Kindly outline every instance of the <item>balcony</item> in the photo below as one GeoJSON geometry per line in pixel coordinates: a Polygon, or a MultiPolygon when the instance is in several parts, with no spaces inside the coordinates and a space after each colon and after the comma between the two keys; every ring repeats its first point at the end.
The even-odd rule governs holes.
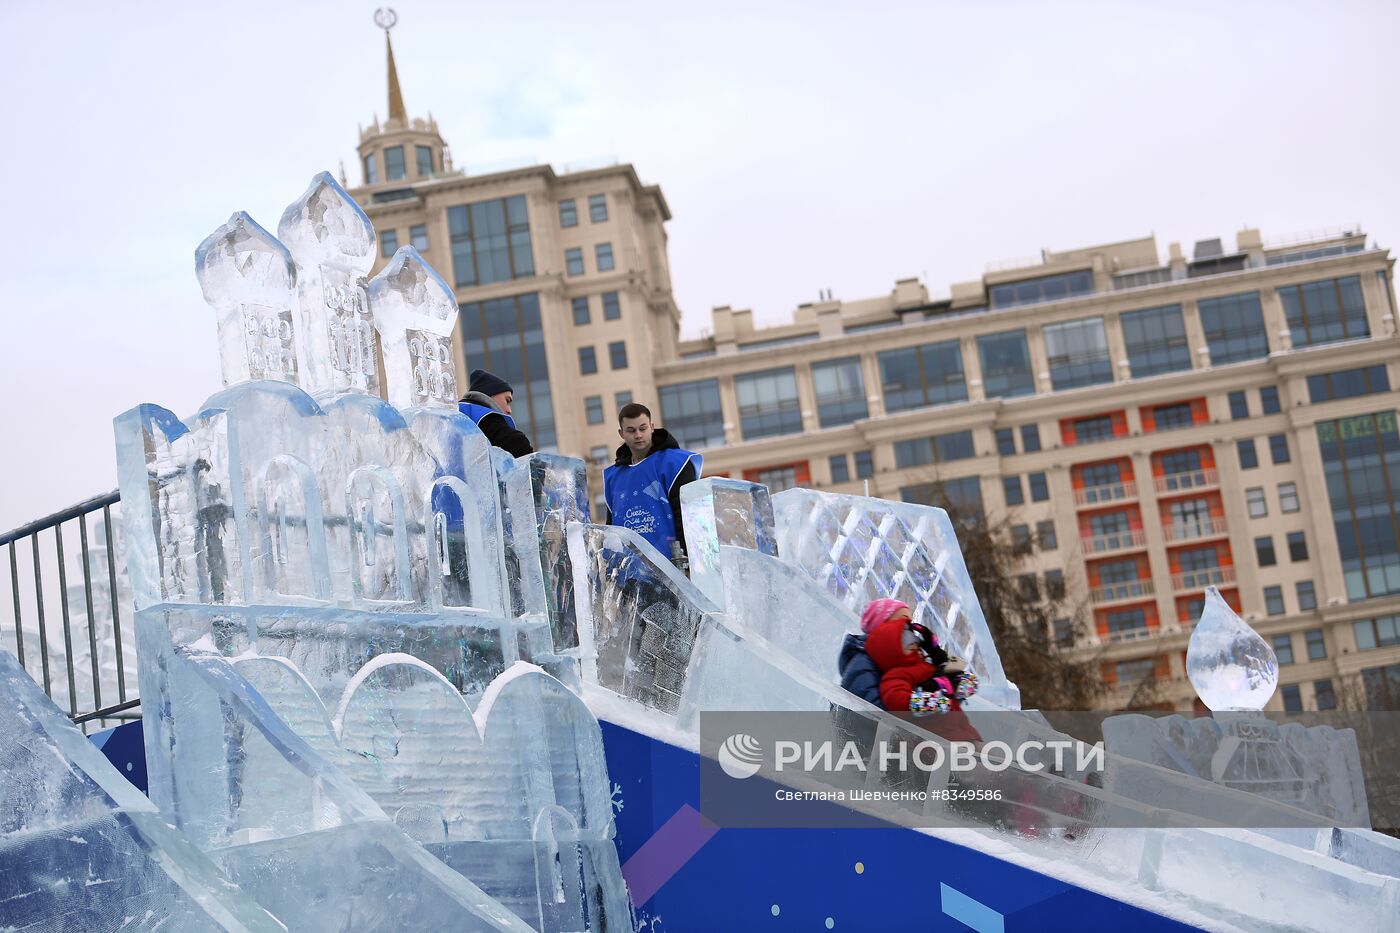
{"type": "Polygon", "coordinates": [[[1132,482],[1120,482],[1097,486],[1087,487],[1075,490],[1075,501],[1078,506],[1095,506],[1130,499],[1135,499],[1137,495],[1136,483],[1132,482]]]}
{"type": "Polygon", "coordinates": [[[1154,595],[1154,586],[1152,580],[1136,580],[1119,583],[1109,584],[1091,589],[1090,594],[1091,601],[1096,604],[1103,604],[1150,597],[1154,595]]]}
{"type": "Polygon", "coordinates": [[[1218,475],[1214,469],[1205,469],[1164,475],[1156,478],[1156,490],[1159,495],[1173,495],[1218,487],[1218,475]]]}
{"type": "Polygon", "coordinates": [[[1223,518],[1213,518],[1180,523],[1164,524],[1163,529],[1164,538],[1169,543],[1176,543],[1199,540],[1228,534],[1226,523],[1223,518]]]}
{"type": "Polygon", "coordinates": [[[1140,549],[1146,547],[1145,534],[1142,530],[1130,530],[1093,536],[1082,536],[1081,541],[1081,546],[1086,555],[1095,555],[1127,550],[1140,549]]]}
{"type": "Polygon", "coordinates": [[[1104,641],[1110,644],[1145,640],[1161,634],[1161,628],[1154,626],[1141,627],[1109,632],[1104,641]]]}
{"type": "Polygon", "coordinates": [[[1236,578],[1233,567],[1211,567],[1175,575],[1172,578],[1173,590],[1180,591],[1200,590],[1212,585],[1217,586],[1229,583],[1234,583],[1236,578]]]}

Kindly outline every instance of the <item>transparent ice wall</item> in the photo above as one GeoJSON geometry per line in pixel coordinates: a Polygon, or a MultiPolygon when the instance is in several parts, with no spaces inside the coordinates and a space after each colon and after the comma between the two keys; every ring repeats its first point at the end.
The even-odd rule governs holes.
{"type": "Polygon", "coordinates": [[[286,927],[237,887],[156,810],[39,689],[10,654],[0,650],[0,699],[6,711],[0,726],[0,866],[0,928],[18,931],[68,929],[91,931],[280,931],[286,927]]]}
{"type": "Polygon", "coordinates": [[[706,477],[682,486],[680,496],[691,579],[715,605],[725,606],[726,596],[719,565],[719,548],[726,545],[746,548],[773,556],[778,554],[772,505],[767,488],[763,485],[722,478],[706,477]]]}
{"type": "Polygon", "coordinates": [[[950,653],[963,658],[980,679],[982,700],[1013,710],[1020,707],[1019,690],[1008,681],[966,569],[954,529],[944,509],[794,488],[773,496],[780,556],[827,588],[834,598],[858,616],[866,604],[879,597],[899,598],[914,608],[914,619],[928,624],[950,653]]]}

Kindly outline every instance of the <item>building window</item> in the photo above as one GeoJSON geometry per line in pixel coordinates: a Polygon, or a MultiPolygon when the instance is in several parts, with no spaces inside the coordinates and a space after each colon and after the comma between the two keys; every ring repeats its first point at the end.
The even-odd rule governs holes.
{"type": "Polygon", "coordinates": [[[802,432],[802,418],[798,398],[794,368],[789,367],[739,375],[734,378],[743,438],[747,440],[802,432]]]}
{"type": "Polygon", "coordinates": [[[379,182],[376,154],[371,153],[364,156],[364,170],[367,185],[373,185],[379,182]]]}
{"type": "Polygon", "coordinates": [[[601,465],[606,464],[610,453],[610,448],[604,445],[590,447],[589,458],[593,463],[601,465]]]}
{"type": "Polygon", "coordinates": [[[1258,465],[1258,460],[1255,442],[1253,438],[1237,440],[1237,450],[1240,467],[1243,470],[1255,469],[1258,465]]]}
{"type": "Polygon", "coordinates": [[[1290,452],[1287,436],[1284,434],[1269,435],[1269,442],[1272,462],[1275,464],[1284,464],[1291,461],[1290,452]]]}
{"type": "Polygon", "coordinates": [[[849,463],[846,454],[829,456],[829,465],[831,476],[831,480],[833,484],[848,482],[850,480],[849,463]]]}
{"type": "Polygon", "coordinates": [[[580,296],[572,299],[572,305],[573,321],[575,325],[586,325],[590,322],[589,298],[585,296],[580,296]]]}
{"type": "Polygon", "coordinates": [[[615,408],[619,411],[633,402],[633,394],[629,389],[615,393],[615,408]]]}
{"type": "Polygon", "coordinates": [[[407,177],[404,149],[401,145],[384,149],[386,176],[386,180],[393,181],[405,179],[407,177]]]}
{"type": "Polygon", "coordinates": [[[667,429],[683,447],[702,448],[723,446],[725,439],[721,401],[718,380],[713,378],[678,384],[659,386],[658,393],[660,407],[667,429]]]}
{"type": "Polygon", "coordinates": [[[1258,292],[1241,294],[1201,300],[1198,304],[1201,322],[1213,367],[1241,361],[1266,358],[1269,353],[1258,292]]]}
{"type": "Polygon", "coordinates": [[[1071,297],[1093,293],[1093,277],[1090,271],[1084,270],[1064,274],[1045,276],[992,286],[990,290],[990,300],[992,308],[1001,308],[1060,300],[1071,297]]]}
{"type": "Polygon", "coordinates": [[[1085,319],[1050,325],[1042,327],[1053,389],[1064,390],[1114,381],[1102,317],[1085,319]]]}
{"type": "Polygon", "coordinates": [[[426,225],[421,224],[411,226],[410,231],[410,241],[412,246],[421,253],[427,251],[429,247],[428,229],[426,225]]]}
{"type": "Polygon", "coordinates": [[[595,254],[596,268],[600,272],[613,270],[615,267],[612,247],[609,242],[595,244],[595,254]]]}
{"type": "Polygon", "coordinates": [[[1278,390],[1276,386],[1264,386],[1259,389],[1261,412],[1266,415],[1281,412],[1281,407],[1278,390]]]}
{"type": "Polygon", "coordinates": [[[1248,418],[1249,414],[1247,402],[1247,397],[1245,391],[1234,391],[1229,393],[1228,399],[1232,420],[1240,420],[1248,418]]]}
{"type": "Polygon", "coordinates": [[[933,463],[933,447],[931,438],[917,438],[898,441],[894,444],[894,449],[896,468],[901,469],[933,463]]]}
{"type": "Polygon", "coordinates": [[[886,410],[892,412],[967,400],[967,393],[959,341],[953,340],[883,352],[877,355],[881,376],[882,389],[886,410]]]}
{"type": "Polygon", "coordinates": [[[1040,595],[1039,582],[1035,573],[1026,573],[1017,576],[1017,584],[1021,598],[1029,602],[1038,601],[1040,595]]]}
{"type": "Polygon", "coordinates": [[[965,430],[938,435],[932,438],[936,456],[938,462],[943,463],[976,457],[972,430],[965,430]]]}
{"type": "Polygon", "coordinates": [[[1305,631],[1305,641],[1308,659],[1312,661],[1326,659],[1327,655],[1324,633],[1321,628],[1305,631]]]}
{"type": "Polygon", "coordinates": [[[596,223],[606,222],[608,219],[608,212],[605,194],[595,194],[589,196],[588,200],[590,217],[591,222],[596,223]]]}
{"type": "Polygon", "coordinates": [[[570,248],[565,250],[566,270],[567,276],[574,276],[583,275],[585,271],[582,248],[570,248]]]}
{"type": "Polygon", "coordinates": [[[1013,553],[1019,556],[1029,555],[1033,549],[1033,541],[1029,524],[1013,524],[1010,529],[1013,553]]]}
{"type": "Polygon", "coordinates": [[[1006,504],[1010,506],[1024,504],[1024,492],[1020,476],[1008,476],[1003,478],[1004,497],[1006,504]]]}
{"type": "Polygon", "coordinates": [[[576,203],[574,199],[566,199],[559,202],[559,211],[560,223],[562,227],[572,227],[577,226],[578,222],[576,203]]]}
{"type": "Polygon", "coordinates": [[[1355,638],[1358,650],[1369,650],[1400,645],[1400,614],[1358,621],[1353,624],[1355,638]]]}
{"type": "Polygon", "coordinates": [[[450,240],[456,286],[460,287],[484,285],[534,275],[531,241],[525,196],[518,196],[455,206],[448,209],[450,240]]]}
{"type": "Polygon", "coordinates": [[[1024,329],[996,334],[979,336],[977,340],[980,355],[985,398],[1026,396],[1036,392],[1024,329]]]}
{"type": "Polygon", "coordinates": [[[1054,569],[1044,572],[1044,582],[1046,598],[1052,600],[1059,600],[1065,597],[1065,588],[1063,570],[1054,569]]]}
{"type": "Polygon", "coordinates": [[[1294,348],[1305,347],[1370,336],[1359,275],[1278,288],[1278,294],[1283,303],[1294,348]]]}
{"type": "Polygon", "coordinates": [[[1378,364],[1373,366],[1308,376],[1307,382],[1311,404],[1316,404],[1329,401],[1386,392],[1391,388],[1386,364],[1378,364]]]}
{"type": "Polygon", "coordinates": [[[1154,428],[1157,432],[1193,427],[1194,419],[1192,405],[1188,402],[1183,402],[1152,407],[1154,428]]]}
{"type": "Polygon", "coordinates": [[[610,360],[610,365],[612,370],[623,370],[628,368],[628,359],[625,341],[616,341],[609,343],[608,347],[610,360]]]}
{"type": "Polygon", "coordinates": [[[578,353],[580,368],[580,373],[584,375],[593,374],[598,372],[595,348],[591,346],[578,347],[578,353]]]}
{"type": "Polygon", "coordinates": [[[1100,583],[1106,585],[1113,585],[1139,581],[1139,565],[1136,559],[1121,560],[1106,561],[1098,565],[1098,578],[1100,583]]]}
{"type": "Polygon", "coordinates": [[[1053,636],[1055,643],[1058,647],[1072,647],[1074,642],[1074,622],[1068,618],[1055,619],[1053,626],[1053,636]]]}
{"type": "Polygon", "coordinates": [[[979,524],[985,520],[979,478],[974,476],[900,488],[900,496],[903,501],[916,504],[929,505],[947,510],[955,523],[967,526],[979,524]]]}
{"type": "Polygon", "coordinates": [[[415,152],[417,172],[420,177],[428,177],[432,175],[434,170],[433,157],[433,153],[431,147],[425,146],[415,146],[415,152]]]}
{"type": "Polygon", "coordinates": [[[1038,425],[1034,424],[1028,424],[1021,427],[1022,450],[1027,453],[1036,452],[1042,450],[1040,436],[1038,425]]]}
{"type": "Polygon", "coordinates": [[[1305,532],[1301,530],[1287,533],[1287,542],[1291,560],[1295,562],[1306,561],[1309,555],[1306,541],[1305,532]]]}
{"type": "Polygon", "coordinates": [[[1292,650],[1291,635],[1287,634],[1281,634],[1273,637],[1272,642],[1273,649],[1279,665],[1289,665],[1294,663],[1294,658],[1292,650]]]}
{"type": "Polygon", "coordinates": [[[1170,526],[1174,540],[1184,540],[1201,537],[1214,531],[1214,527],[1210,512],[1210,502],[1205,499],[1173,500],[1168,507],[1171,520],[1170,526]]]}
{"type": "Polygon", "coordinates": [[[1260,567],[1272,566],[1276,565],[1276,554],[1273,542],[1272,536],[1255,537],[1255,545],[1257,562],[1260,567]]]}
{"type": "Polygon", "coordinates": [[[1315,706],[1318,711],[1332,710],[1336,708],[1336,699],[1332,681],[1328,679],[1323,679],[1314,682],[1314,688],[1315,706]]]}
{"type": "Polygon", "coordinates": [[[1364,669],[1361,671],[1368,710],[1376,711],[1400,709],[1400,662],[1384,666],[1364,669]]]}
{"type": "Polygon", "coordinates": [[[466,371],[480,367],[496,374],[510,383],[514,390],[512,417],[519,428],[531,438],[537,451],[553,449],[557,442],[555,420],[538,295],[532,294],[461,304],[459,318],[466,371]]]}
{"type": "Polygon", "coordinates": [[[604,313],[604,320],[617,320],[621,318],[620,301],[618,292],[613,291],[601,294],[604,313]]]}
{"type": "Polygon", "coordinates": [[[1317,423],[1324,473],[1349,600],[1355,601],[1400,593],[1400,507],[1397,503],[1400,483],[1400,438],[1395,411],[1391,411],[1317,423]]]}
{"type": "Polygon", "coordinates": [[[814,363],[811,368],[819,425],[824,428],[847,424],[868,417],[860,358],[854,356],[845,358],[814,363]]]}
{"type": "Polygon", "coordinates": [[[1278,585],[1264,587],[1264,596],[1266,609],[1268,616],[1284,615],[1285,607],[1282,587],[1278,585]]]}
{"type": "Polygon", "coordinates": [[[1301,699],[1300,688],[1298,685],[1286,685],[1281,688],[1281,694],[1283,702],[1283,708],[1286,713],[1294,713],[1301,712],[1303,708],[1301,699]]]}
{"type": "MultiPolygon", "coordinates": [[[[1116,486],[1122,482],[1121,464],[1114,462],[1088,465],[1078,468],[1082,486],[1087,489],[1116,486]]],[[[1100,500],[1091,497],[1086,500],[1086,504],[1092,504],[1100,500]]],[[[1121,498],[1120,495],[1113,498],[1121,498]]]]}
{"type": "Polygon", "coordinates": [[[1076,444],[1083,444],[1109,440],[1114,437],[1114,426],[1112,417],[1108,415],[1102,415],[1078,419],[1073,422],[1073,427],[1076,444]]]}
{"type": "Polygon", "coordinates": [[[1156,662],[1151,658],[1120,661],[1115,663],[1115,675],[1117,682],[1120,686],[1134,686],[1153,681],[1156,662]]]}
{"type": "Polygon", "coordinates": [[[856,474],[858,479],[865,479],[873,476],[874,471],[873,462],[873,452],[870,450],[861,450],[855,452],[855,458],[856,474]]]}
{"type": "Polygon", "coordinates": [[[604,411],[602,397],[596,395],[586,397],[585,401],[586,415],[587,423],[591,425],[596,424],[600,424],[604,422],[604,411]]]}
{"type": "MultiPolygon", "coordinates": [[[[1202,468],[1201,464],[1200,453],[1199,449],[1189,449],[1160,454],[1160,462],[1165,478],[1177,477],[1200,472],[1202,468]]],[[[1191,488],[1192,484],[1188,482],[1174,481],[1168,481],[1167,488],[1172,491],[1182,489],[1191,488]]]]}
{"type": "Polygon", "coordinates": [[[1036,530],[1039,547],[1043,550],[1056,550],[1058,546],[1056,528],[1054,520],[1045,520],[1037,523],[1036,530]]]}
{"type": "Polygon", "coordinates": [[[798,486],[797,465],[790,464],[784,466],[765,468],[755,471],[755,477],[753,481],[765,486],[774,494],[798,486]]]}
{"type": "Polygon", "coordinates": [[[1246,497],[1248,514],[1252,518],[1266,517],[1268,513],[1267,503],[1264,490],[1260,486],[1246,489],[1246,497]]]}
{"type": "Polygon", "coordinates": [[[1296,483],[1292,482],[1280,483],[1278,488],[1280,509],[1281,513],[1294,513],[1300,510],[1296,483]]]}
{"type": "Polygon", "coordinates": [[[1130,609],[1112,611],[1107,614],[1107,626],[1110,633],[1119,633],[1133,631],[1146,630],[1148,625],[1144,608],[1139,607],[1130,609]]]}
{"type": "Polygon", "coordinates": [[[1310,580],[1302,580],[1296,582],[1295,586],[1299,612],[1307,612],[1315,610],[1317,606],[1314,582],[1310,580]]]}
{"type": "Polygon", "coordinates": [[[1047,478],[1045,472],[1035,472],[1028,475],[1028,479],[1032,501],[1039,502],[1048,501],[1049,497],[1047,478]]]}
{"type": "Polygon", "coordinates": [[[1001,428],[995,430],[995,437],[998,453],[1004,456],[1014,455],[1016,453],[1015,442],[1015,434],[1013,429],[1009,428],[1001,428]]]}
{"type": "Polygon", "coordinates": [[[392,256],[396,251],[398,247],[397,232],[394,230],[384,230],[379,233],[381,257],[387,258],[392,256]]]}
{"type": "Polygon", "coordinates": [[[1180,305],[1123,313],[1120,319],[1132,376],[1136,378],[1192,369],[1191,358],[1180,305]]]}

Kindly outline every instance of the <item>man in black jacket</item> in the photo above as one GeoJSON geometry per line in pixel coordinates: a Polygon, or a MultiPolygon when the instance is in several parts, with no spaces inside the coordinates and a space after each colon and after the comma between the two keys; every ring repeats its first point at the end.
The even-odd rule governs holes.
{"type": "Polygon", "coordinates": [[[514,457],[520,457],[535,452],[528,437],[516,428],[511,412],[513,390],[509,383],[492,373],[478,369],[471,372],[468,393],[462,398],[459,409],[475,423],[493,446],[503,449],[514,457]]]}

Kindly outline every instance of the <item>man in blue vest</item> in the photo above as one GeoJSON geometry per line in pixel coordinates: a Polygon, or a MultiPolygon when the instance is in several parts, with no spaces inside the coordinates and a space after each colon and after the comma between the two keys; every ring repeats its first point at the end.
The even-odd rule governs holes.
{"type": "Polygon", "coordinates": [[[615,463],[604,472],[604,482],[607,511],[606,523],[629,528],[648,541],[667,559],[677,560],[686,554],[680,504],[680,490],[685,484],[699,478],[703,460],[699,454],[680,448],[678,442],[665,429],[653,427],[650,409],[638,403],[631,403],[619,411],[619,435],[624,443],[617,449],[615,463]]]}
{"type": "Polygon", "coordinates": [[[509,383],[492,373],[478,369],[471,372],[468,392],[462,399],[458,409],[475,423],[493,446],[503,449],[515,457],[524,456],[534,452],[527,435],[517,429],[511,416],[513,396],[513,390],[509,383]]]}

